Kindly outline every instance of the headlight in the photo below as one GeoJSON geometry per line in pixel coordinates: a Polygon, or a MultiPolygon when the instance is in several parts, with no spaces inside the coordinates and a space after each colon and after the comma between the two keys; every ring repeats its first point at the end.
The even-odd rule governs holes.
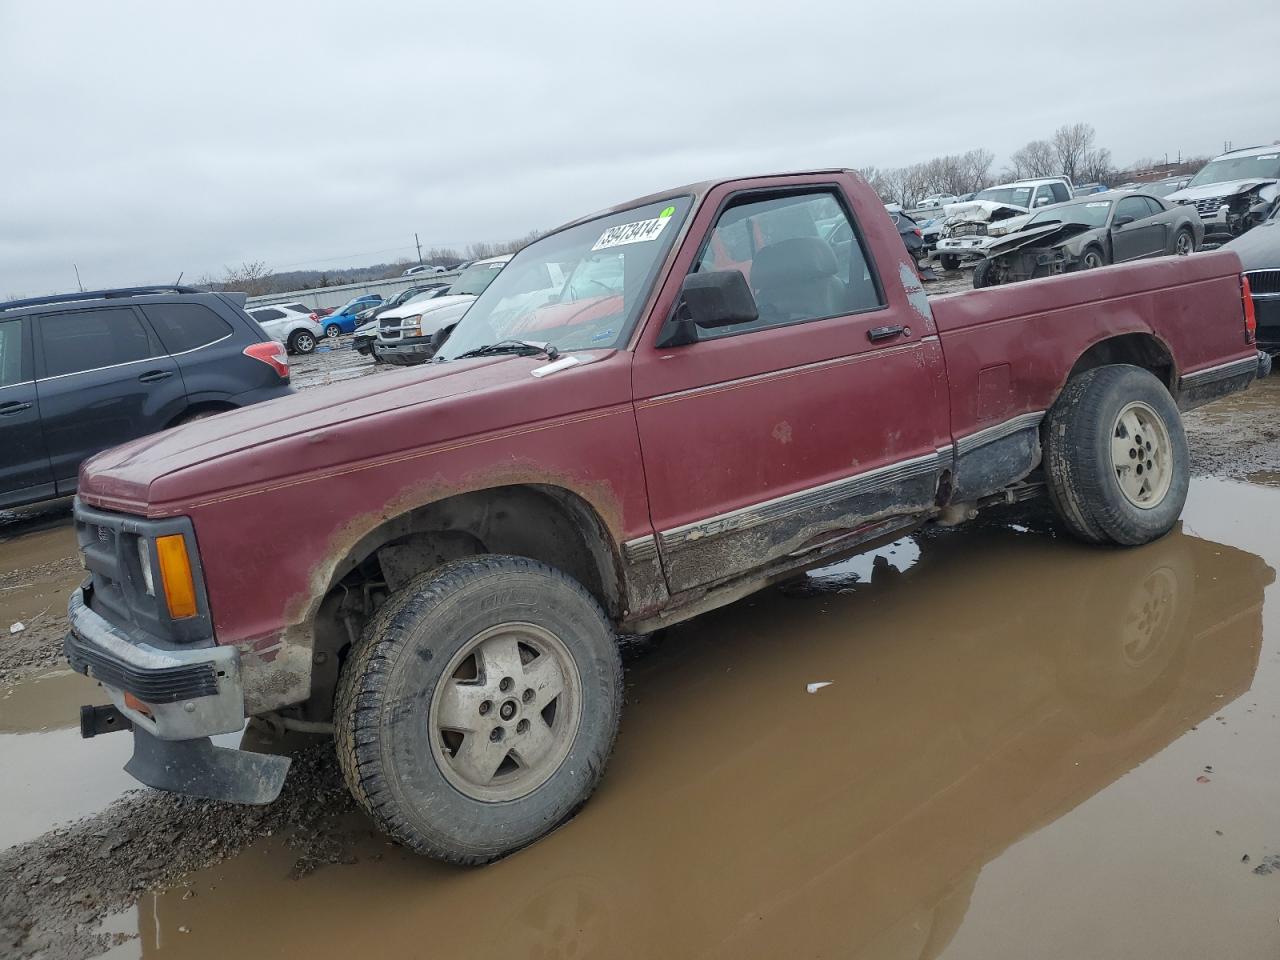
{"type": "Polygon", "coordinates": [[[153,573],[152,571],[150,546],[148,541],[144,536],[137,539],[138,554],[140,566],[146,594],[150,596],[155,596],[153,573]]]}
{"type": "Polygon", "coordinates": [[[403,328],[420,328],[422,319],[421,315],[414,315],[402,319],[399,325],[403,328]]]}

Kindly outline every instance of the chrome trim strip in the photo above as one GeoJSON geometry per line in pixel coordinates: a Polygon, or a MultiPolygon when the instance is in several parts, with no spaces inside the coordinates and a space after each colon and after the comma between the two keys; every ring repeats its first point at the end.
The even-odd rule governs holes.
{"type": "Polygon", "coordinates": [[[33,380],[27,380],[6,384],[0,385],[0,390],[16,387],[33,385],[36,382],[33,380]]]}
{"type": "Polygon", "coordinates": [[[866,494],[900,481],[937,472],[939,455],[933,452],[922,456],[901,461],[845,478],[755,504],[706,519],[661,532],[660,539],[663,550],[669,550],[711,536],[740,531],[778,520],[795,513],[827,505],[845,499],[866,494]]]}
{"type": "Polygon", "coordinates": [[[647,563],[657,558],[657,539],[655,535],[651,534],[625,542],[622,547],[625,560],[632,564],[647,563]]]}
{"type": "Polygon", "coordinates": [[[155,357],[149,357],[137,360],[114,364],[45,377],[37,378],[37,382],[45,382],[77,376],[88,373],[151,362],[161,361],[168,358],[169,354],[162,354],[155,357]]]}
{"type": "Polygon", "coordinates": [[[956,439],[955,447],[958,456],[963,456],[982,446],[1004,439],[1022,430],[1038,427],[1044,416],[1046,411],[1032,411],[956,439]]]}
{"type": "Polygon", "coordinates": [[[1257,356],[1252,356],[1221,364],[1183,375],[1180,379],[1180,385],[1201,385],[1214,382],[1257,370],[1257,356]]]}
{"type": "MultiPolygon", "coordinates": [[[[212,346],[234,337],[234,332],[231,332],[213,341],[187,350],[174,353],[167,354],[167,356],[172,357],[184,356],[212,346]]],[[[290,328],[291,330],[296,328],[290,328]]]]}

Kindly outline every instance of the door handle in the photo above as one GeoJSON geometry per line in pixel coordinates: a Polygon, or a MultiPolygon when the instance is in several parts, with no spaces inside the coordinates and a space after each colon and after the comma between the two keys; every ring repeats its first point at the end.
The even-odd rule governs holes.
{"type": "Polygon", "coordinates": [[[910,328],[902,325],[893,325],[874,327],[867,331],[867,337],[872,342],[880,342],[900,336],[910,336],[910,328]]]}
{"type": "Polygon", "coordinates": [[[146,383],[152,383],[164,380],[172,376],[171,371],[150,371],[138,377],[139,382],[146,383]]]}
{"type": "Polygon", "coordinates": [[[15,414],[30,409],[32,405],[30,402],[20,402],[12,401],[0,405],[0,416],[5,416],[15,414]]]}

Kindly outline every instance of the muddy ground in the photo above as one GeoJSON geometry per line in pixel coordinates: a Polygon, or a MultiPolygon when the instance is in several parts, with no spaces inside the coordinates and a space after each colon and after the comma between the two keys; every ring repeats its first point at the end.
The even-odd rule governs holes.
{"type": "MultiPolygon", "coordinates": [[[[80,579],[66,504],[0,515],[0,758],[7,783],[0,807],[0,955],[21,957],[342,955],[555,957],[744,956],[973,957],[1280,957],[1280,789],[1280,614],[1272,594],[1280,553],[1275,518],[1280,511],[1280,378],[1186,417],[1196,477],[1181,530],[1137,551],[1092,551],[1067,540],[1040,507],[992,513],[961,529],[931,531],[746,600],[627,649],[628,704],[618,747],[601,791],[568,827],[499,865],[467,872],[420,860],[385,842],[352,807],[326,743],[289,743],[297,758],[281,799],[267,808],[238,807],[144,791],[119,769],[131,751],[127,736],[79,740],[75,707],[103,699],[90,682],[58,667],[66,591],[80,579]]],[[[300,388],[374,372],[343,343],[293,364],[300,388]]]]}

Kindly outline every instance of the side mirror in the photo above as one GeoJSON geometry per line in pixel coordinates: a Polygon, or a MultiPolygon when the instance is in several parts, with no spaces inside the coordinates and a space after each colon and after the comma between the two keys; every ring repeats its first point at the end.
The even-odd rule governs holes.
{"type": "Polygon", "coordinates": [[[658,343],[660,347],[685,345],[697,341],[697,327],[714,328],[755,321],[758,317],[757,305],[744,275],[738,270],[704,271],[687,275],[683,283],[680,300],[673,318],[667,325],[658,343]]]}
{"type": "Polygon", "coordinates": [[[1136,219],[1132,216],[1124,215],[1115,217],[1113,221],[1113,228],[1118,228],[1134,221],[1136,219]]]}
{"type": "Polygon", "coordinates": [[[1051,198],[1047,197],[1039,197],[1034,203],[1034,207],[1040,207],[1049,205],[1051,202],[1051,198]]]}

